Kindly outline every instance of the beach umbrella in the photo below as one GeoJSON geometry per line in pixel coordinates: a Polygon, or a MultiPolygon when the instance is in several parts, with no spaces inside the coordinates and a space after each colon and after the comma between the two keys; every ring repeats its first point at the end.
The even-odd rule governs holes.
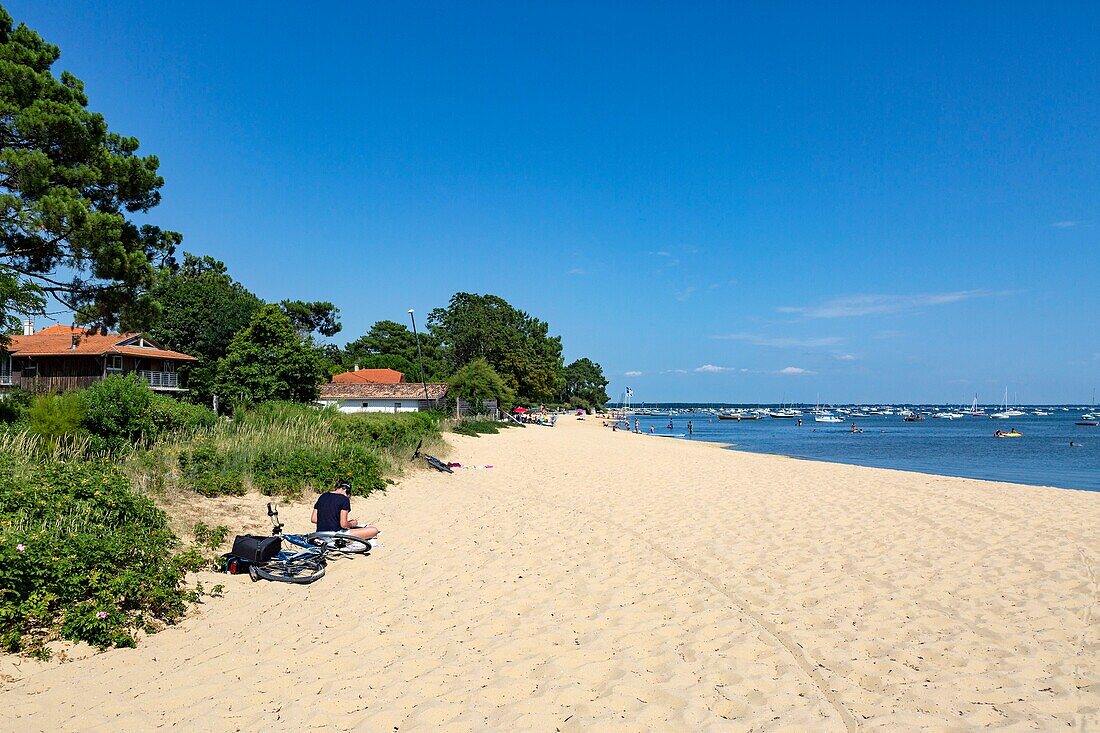
{"type": "Polygon", "coordinates": [[[528,411],[527,408],[523,407],[517,407],[512,411],[515,413],[525,413],[528,411]]]}

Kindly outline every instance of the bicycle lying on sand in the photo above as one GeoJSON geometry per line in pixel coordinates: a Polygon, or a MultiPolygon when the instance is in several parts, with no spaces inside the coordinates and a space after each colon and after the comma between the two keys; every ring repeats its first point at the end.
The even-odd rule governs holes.
{"type": "Polygon", "coordinates": [[[411,459],[423,458],[429,466],[440,472],[455,473],[449,465],[438,458],[429,454],[421,453],[421,449],[423,442],[422,438],[418,444],[411,459]]]}
{"type": "Polygon", "coordinates": [[[267,512],[272,524],[272,535],[303,549],[281,551],[274,557],[264,562],[249,566],[249,574],[253,582],[262,579],[277,582],[300,584],[312,583],[324,576],[327,563],[330,558],[345,555],[369,553],[374,545],[374,540],[365,540],[347,533],[336,531],[313,532],[305,535],[293,534],[283,534],[283,525],[279,519],[277,505],[268,502],[267,512]]]}

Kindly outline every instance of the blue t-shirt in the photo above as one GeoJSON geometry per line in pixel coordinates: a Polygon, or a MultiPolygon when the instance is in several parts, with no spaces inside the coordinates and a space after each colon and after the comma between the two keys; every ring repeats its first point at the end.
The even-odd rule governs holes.
{"type": "Polygon", "coordinates": [[[319,496],[315,505],[317,513],[317,531],[341,531],[340,513],[342,509],[350,512],[350,498],[344,495],[332,492],[328,492],[319,496]]]}

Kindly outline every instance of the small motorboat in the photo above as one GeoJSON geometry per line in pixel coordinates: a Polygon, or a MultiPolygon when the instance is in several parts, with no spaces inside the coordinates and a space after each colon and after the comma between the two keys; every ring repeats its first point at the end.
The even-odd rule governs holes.
{"type": "Polygon", "coordinates": [[[999,438],[1017,438],[1022,437],[1023,434],[1018,431],[1012,428],[1009,432],[998,430],[994,432],[994,437],[999,438]]]}
{"type": "Polygon", "coordinates": [[[1079,421],[1075,421],[1075,425],[1079,426],[1094,427],[1098,426],[1099,422],[1095,420],[1083,420],[1079,421]]]}

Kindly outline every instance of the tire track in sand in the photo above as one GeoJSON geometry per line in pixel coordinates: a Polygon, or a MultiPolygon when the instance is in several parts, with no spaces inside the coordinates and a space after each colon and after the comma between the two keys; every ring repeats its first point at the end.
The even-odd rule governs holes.
{"type": "Polygon", "coordinates": [[[779,628],[756,611],[749,602],[737,596],[720,581],[699,568],[668,553],[659,545],[639,532],[593,512],[546,501],[540,498],[540,503],[580,516],[592,522],[599,523],[635,537],[645,545],[654,549],[675,566],[709,586],[728,600],[735,610],[743,614],[762,635],[770,639],[793,659],[798,668],[842,721],[848,733],[855,733],[860,727],[853,714],[845,708],[816,669],[822,665],[812,662],[807,656],[805,649],[788,638],[779,628]]]}

